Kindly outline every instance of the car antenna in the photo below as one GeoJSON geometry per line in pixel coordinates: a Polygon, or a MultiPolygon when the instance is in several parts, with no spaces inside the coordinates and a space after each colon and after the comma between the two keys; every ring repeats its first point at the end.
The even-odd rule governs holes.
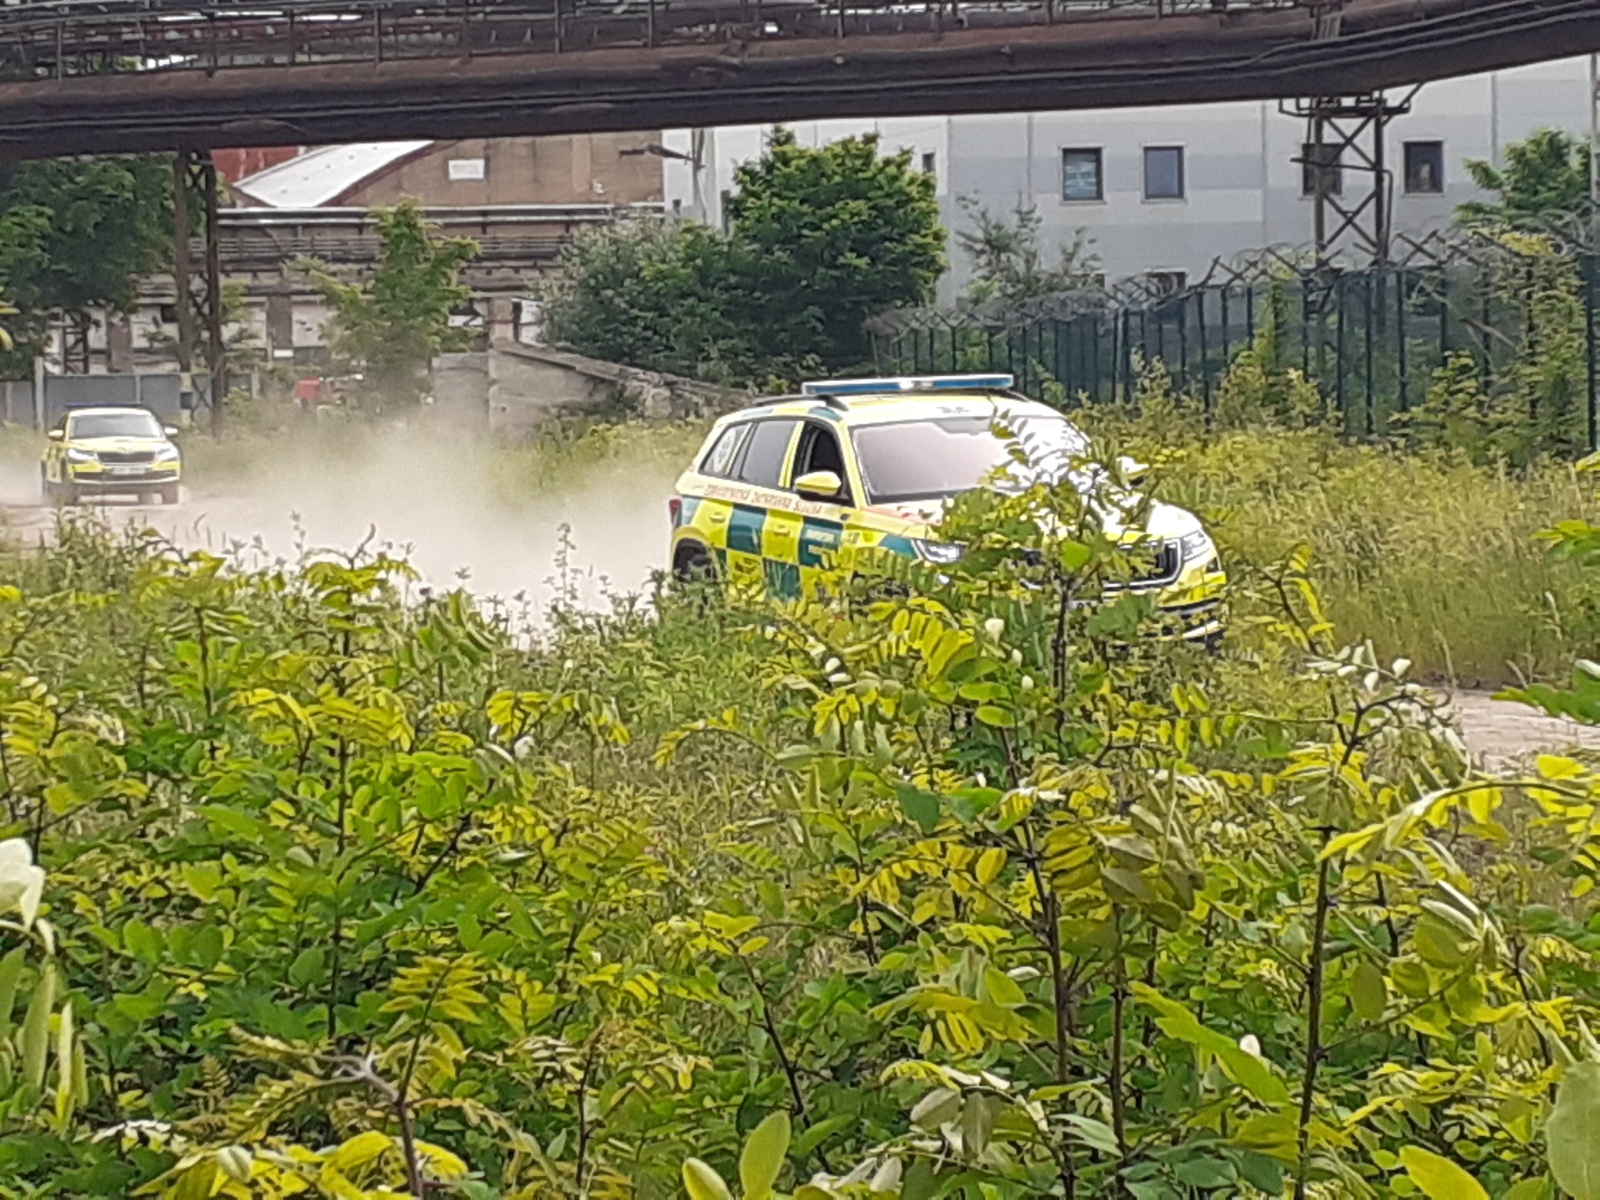
{"type": "Polygon", "coordinates": [[[842,398],[832,393],[824,393],[811,398],[821,401],[826,406],[836,411],[843,412],[848,411],[848,406],[842,398]]]}

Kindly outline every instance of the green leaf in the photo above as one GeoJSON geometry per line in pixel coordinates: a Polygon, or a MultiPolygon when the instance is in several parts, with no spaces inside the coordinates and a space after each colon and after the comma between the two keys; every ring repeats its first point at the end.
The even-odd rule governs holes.
{"type": "Polygon", "coordinates": [[[976,719],[981,723],[992,727],[1003,728],[1013,728],[1016,724],[1016,720],[1013,714],[1007,710],[991,705],[984,704],[978,707],[975,711],[976,719]]]}
{"type": "Polygon", "coordinates": [[[792,1132],[790,1115],[787,1111],[779,1110],[769,1115],[751,1133],[747,1139],[740,1157],[740,1176],[745,1200],[765,1200],[770,1195],[784,1163],[792,1132]]]}
{"type": "Polygon", "coordinates": [[[995,1121],[995,1110],[1000,1102],[980,1093],[975,1093],[967,1097],[962,1113],[961,1124],[964,1152],[970,1158],[981,1156],[989,1144],[995,1121]]]}
{"type": "Polygon", "coordinates": [[[961,1112],[961,1095],[957,1090],[949,1088],[937,1088],[923,1096],[911,1111],[910,1118],[913,1125],[928,1132],[933,1132],[956,1117],[961,1112]]]}
{"type": "Polygon", "coordinates": [[[73,1009],[70,1002],[61,1009],[58,1019],[56,1058],[58,1076],[55,1101],[55,1109],[57,1125],[64,1128],[71,1112],[73,1100],[73,1062],[74,1042],[73,1009]]]}
{"type": "Polygon", "coordinates": [[[309,947],[298,954],[289,967],[288,973],[290,981],[299,987],[305,988],[324,978],[325,950],[320,947],[309,947]]]}
{"type": "Polygon", "coordinates": [[[731,1194],[721,1176],[708,1164],[697,1158],[690,1157],[682,1165],[682,1175],[685,1187],[691,1200],[732,1200],[731,1194]]]}
{"type": "Polygon", "coordinates": [[[1550,1180],[1544,1176],[1520,1181],[1507,1190],[1501,1200],[1550,1200],[1550,1180]]]}
{"type": "Polygon", "coordinates": [[[896,788],[901,808],[906,816],[917,823],[925,833],[932,832],[939,820],[942,802],[942,798],[938,795],[909,785],[901,785],[896,788]]]}
{"type": "Polygon", "coordinates": [[[54,1000],[55,975],[53,964],[46,963],[33,990],[21,1032],[21,1048],[24,1080],[33,1088],[42,1087],[47,1065],[49,1033],[49,1020],[54,1000]]]}
{"type": "Polygon", "coordinates": [[[25,961],[25,947],[19,946],[0,959],[0,1041],[10,1036],[11,1017],[15,1004],[16,995],[25,961]]]}
{"type": "Polygon", "coordinates": [[[1217,1056],[1228,1075],[1262,1101],[1272,1105],[1287,1104],[1290,1098],[1286,1084],[1274,1074],[1266,1062],[1224,1035],[1202,1026],[1190,1010],[1179,1002],[1166,997],[1147,985],[1136,982],[1131,986],[1136,999],[1160,1013],[1156,1024],[1170,1036],[1192,1044],[1217,1056]]]}
{"type": "Polygon", "coordinates": [[[1373,964],[1363,960],[1356,967],[1349,980],[1349,997],[1353,1008],[1358,1017],[1367,1022],[1376,1022],[1382,1019],[1388,1004],[1387,985],[1383,972],[1373,964]]]}
{"type": "Polygon", "coordinates": [[[1557,1184],[1575,1200],[1600,1200],[1600,1063],[1579,1063],[1567,1070],[1560,1085],[1555,1106],[1547,1122],[1545,1131],[1550,1170],[1557,1184]]]}
{"type": "Polygon", "coordinates": [[[1232,1164],[1225,1160],[1216,1158],[1195,1157],[1182,1160],[1173,1169],[1179,1181],[1189,1186],[1206,1190],[1212,1190],[1230,1185],[1236,1180],[1236,1174],[1232,1164]]]}
{"type": "Polygon", "coordinates": [[[797,1159],[803,1158],[834,1135],[857,1124],[860,1118],[854,1113],[842,1113],[810,1124],[794,1137],[790,1149],[797,1159]]]}
{"type": "Polygon", "coordinates": [[[162,957],[163,947],[161,936],[147,924],[136,918],[127,922],[122,929],[122,940],[124,948],[131,954],[145,963],[155,963],[162,957]]]}
{"type": "Polygon", "coordinates": [[[1241,1177],[1255,1188],[1273,1197],[1281,1197],[1284,1189],[1284,1168],[1282,1164],[1260,1153],[1247,1150],[1240,1154],[1238,1167],[1241,1177]]]}
{"type": "Polygon", "coordinates": [[[1476,1180],[1457,1164],[1421,1147],[1407,1145],[1399,1153],[1400,1160],[1410,1178],[1429,1200],[1489,1200],[1487,1192],[1476,1180]]]}
{"type": "Polygon", "coordinates": [[[1080,1114],[1068,1112],[1060,1117],[1068,1126],[1068,1134],[1116,1160],[1121,1158],[1121,1151],[1112,1128],[1104,1122],[1080,1114]]]}

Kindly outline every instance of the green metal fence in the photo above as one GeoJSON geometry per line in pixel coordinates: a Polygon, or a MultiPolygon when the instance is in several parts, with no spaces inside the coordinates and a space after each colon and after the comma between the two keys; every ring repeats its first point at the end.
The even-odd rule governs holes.
{"type": "Polygon", "coordinates": [[[1165,296],[1150,282],[1136,281],[1116,292],[1071,293],[1004,309],[921,310],[890,314],[873,323],[880,368],[898,373],[932,373],[971,370],[1008,371],[1030,395],[1045,395],[1059,384],[1068,404],[1129,402],[1136,394],[1140,363],[1159,360],[1188,401],[1210,410],[1239,351],[1255,345],[1272,371],[1297,370],[1317,384],[1352,436],[1388,434],[1394,417],[1424,402],[1437,370],[1459,354],[1470,355],[1487,392],[1511,392],[1512,376],[1537,361],[1542,348],[1564,354],[1560,366],[1575,385],[1542,390],[1527,405],[1563,403],[1565,412],[1528,413],[1560,428],[1562,444],[1595,447],[1600,436],[1600,253],[1541,247],[1529,255],[1480,238],[1457,237],[1413,243],[1409,262],[1364,270],[1304,270],[1285,258],[1267,255],[1232,270],[1218,269],[1196,286],[1165,296]]]}

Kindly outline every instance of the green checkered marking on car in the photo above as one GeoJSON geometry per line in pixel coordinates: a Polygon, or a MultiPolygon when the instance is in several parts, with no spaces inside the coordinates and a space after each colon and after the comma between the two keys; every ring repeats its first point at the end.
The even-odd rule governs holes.
{"type": "Polygon", "coordinates": [[[739,552],[760,556],[763,552],[762,539],[767,513],[765,509],[742,505],[734,505],[726,536],[726,550],[733,552],[739,552]]]}
{"type": "Polygon", "coordinates": [[[809,567],[819,567],[827,565],[824,556],[835,554],[839,548],[843,527],[838,523],[808,518],[804,519],[798,546],[798,565],[809,567]]]}
{"type": "Polygon", "coordinates": [[[907,537],[900,535],[885,535],[878,544],[880,548],[904,557],[915,558],[916,552],[911,540],[907,537]]]}
{"type": "Polygon", "coordinates": [[[769,559],[764,562],[766,587],[769,594],[780,599],[795,599],[801,595],[801,581],[798,565],[769,559]]]}

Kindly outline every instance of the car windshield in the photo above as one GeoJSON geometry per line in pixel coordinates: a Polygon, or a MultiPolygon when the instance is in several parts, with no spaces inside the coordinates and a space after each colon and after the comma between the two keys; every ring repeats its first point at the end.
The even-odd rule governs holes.
{"type": "Polygon", "coordinates": [[[859,427],[852,435],[870,502],[878,504],[941,499],[987,484],[1007,490],[1019,489],[1039,480],[1055,481],[1066,476],[1074,459],[1087,452],[1087,440],[1063,417],[999,414],[953,416],[859,427]],[[1014,460],[1013,450],[1020,447],[1027,460],[1025,465],[1014,460]]]}
{"type": "Polygon", "coordinates": [[[162,427],[153,415],[147,412],[118,412],[114,413],[78,413],[72,417],[70,429],[71,438],[78,439],[111,438],[115,437],[132,438],[160,438],[164,436],[162,427]]]}

